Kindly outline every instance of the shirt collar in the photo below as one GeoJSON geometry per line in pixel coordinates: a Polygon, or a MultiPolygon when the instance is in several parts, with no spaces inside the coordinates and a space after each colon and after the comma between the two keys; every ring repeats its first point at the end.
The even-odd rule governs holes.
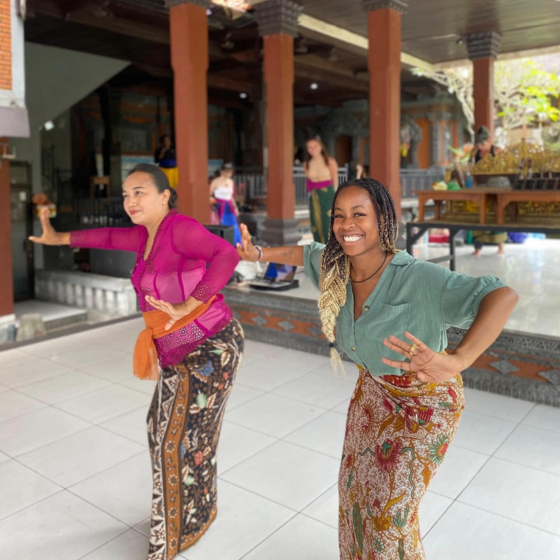
{"type": "Polygon", "coordinates": [[[390,263],[392,265],[398,266],[402,266],[410,264],[411,261],[414,260],[412,256],[407,253],[409,252],[403,251],[398,251],[393,258],[390,263]]]}

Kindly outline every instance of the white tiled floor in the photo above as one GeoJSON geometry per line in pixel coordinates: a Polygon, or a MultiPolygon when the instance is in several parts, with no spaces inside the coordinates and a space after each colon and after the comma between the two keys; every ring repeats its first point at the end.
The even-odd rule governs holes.
{"type": "MultiPolygon", "coordinates": [[[[151,471],[144,424],[153,384],[137,381],[131,375],[131,351],[140,322],[134,320],[0,354],[0,546],[2,560],[145,560],[147,553],[151,491],[151,471]]],[[[357,375],[349,365],[347,382],[333,377],[324,358],[248,341],[244,362],[226,412],[219,453],[219,516],[202,541],[181,555],[185,560],[337,560],[337,474],[348,402],[357,375]]],[[[428,560],[560,560],[560,410],[467,389],[467,408],[455,439],[421,506],[420,519],[428,560]]]]}

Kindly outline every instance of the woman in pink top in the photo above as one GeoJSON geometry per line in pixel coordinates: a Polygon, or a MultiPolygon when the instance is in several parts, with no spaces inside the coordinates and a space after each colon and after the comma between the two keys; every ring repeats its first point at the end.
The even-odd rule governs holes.
{"type": "Polygon", "coordinates": [[[163,312],[166,321],[163,336],[154,339],[161,370],[148,415],[148,435],[153,471],[153,496],[149,560],[170,560],[197,541],[206,531],[216,516],[217,494],[216,490],[217,472],[216,452],[225,408],[241,359],[243,348],[243,330],[218,292],[227,284],[239,260],[236,250],[225,241],[211,234],[194,219],[179,214],[176,209],[177,197],[163,172],[154,165],[140,164],[130,173],[123,186],[124,208],[135,225],[130,228],[106,228],[60,233],[53,229],[46,214],[41,215],[43,234],[32,241],[49,245],[69,245],[76,247],[121,250],[135,252],[137,256],[131,278],[143,313],[163,312]],[[197,315],[203,306],[208,308],[194,320],[185,324],[185,317],[197,315]]]}
{"type": "Polygon", "coordinates": [[[335,192],[338,187],[338,165],[334,158],[330,157],[322,141],[318,138],[307,140],[304,161],[304,171],[307,178],[307,191],[309,195],[311,228],[313,233],[314,241],[326,244],[328,240],[330,224],[330,218],[335,192]]]}

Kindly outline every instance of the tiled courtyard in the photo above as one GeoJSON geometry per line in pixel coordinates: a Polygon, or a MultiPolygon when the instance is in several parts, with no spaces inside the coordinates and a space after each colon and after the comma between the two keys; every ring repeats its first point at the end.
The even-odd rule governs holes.
{"type": "MultiPolygon", "coordinates": [[[[151,471],[144,423],[154,384],[137,380],[131,374],[131,352],[141,321],[133,320],[0,353],[0,543],[2,560],[146,560],[151,491],[151,471]]],[[[228,406],[219,451],[219,514],[215,523],[199,543],[181,555],[188,560],[337,560],[337,473],[342,444],[346,410],[357,374],[348,366],[348,380],[335,379],[325,358],[248,341],[244,361],[228,406]]],[[[467,407],[455,440],[422,505],[420,518],[428,560],[560,560],[560,410],[467,389],[467,407]]]]}

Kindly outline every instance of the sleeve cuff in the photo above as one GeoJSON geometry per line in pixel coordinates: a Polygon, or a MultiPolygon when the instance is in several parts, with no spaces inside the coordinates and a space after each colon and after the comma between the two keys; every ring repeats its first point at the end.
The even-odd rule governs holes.
{"type": "Polygon", "coordinates": [[[80,231],[71,231],[70,234],[70,244],[69,242],[70,247],[75,248],[79,248],[85,246],[85,238],[84,234],[80,231]]]}
{"type": "Polygon", "coordinates": [[[205,284],[199,283],[191,294],[191,298],[192,297],[199,301],[206,303],[215,293],[212,287],[205,284]]]}
{"type": "Polygon", "coordinates": [[[473,320],[478,312],[479,307],[482,300],[485,296],[494,291],[507,286],[504,283],[496,277],[491,276],[487,276],[482,278],[481,284],[474,294],[473,299],[473,320]]]}

